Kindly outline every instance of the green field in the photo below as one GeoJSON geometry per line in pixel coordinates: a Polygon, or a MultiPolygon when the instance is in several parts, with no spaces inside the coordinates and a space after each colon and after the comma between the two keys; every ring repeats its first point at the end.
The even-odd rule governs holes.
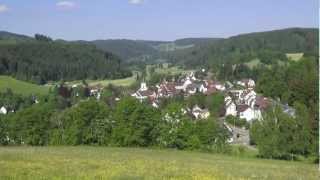
{"type": "Polygon", "coordinates": [[[244,64],[251,69],[252,69],[262,63],[260,61],[259,59],[254,59],[250,61],[244,64]]]}
{"type": "Polygon", "coordinates": [[[181,68],[177,66],[173,66],[169,67],[167,63],[163,63],[165,64],[162,64],[162,67],[158,67],[158,65],[147,65],[146,68],[146,74],[147,72],[146,78],[149,79],[150,79],[151,75],[150,69],[153,68],[154,68],[154,73],[161,74],[172,75],[185,74],[190,72],[193,70],[186,70],[181,68]]]}
{"type": "MultiPolygon", "coordinates": [[[[90,86],[94,86],[100,84],[98,85],[107,86],[110,84],[117,86],[129,86],[136,82],[136,74],[135,74],[132,76],[127,78],[111,80],[86,80],[86,81],[89,85],[90,86]]],[[[77,85],[82,84],[82,81],[73,81],[69,82],[66,82],[67,85],[77,85]]]]}
{"type": "Polygon", "coordinates": [[[49,91],[49,87],[47,86],[42,86],[14,79],[14,78],[7,76],[0,76],[0,92],[2,92],[6,91],[7,88],[9,88],[15,93],[24,95],[39,94],[43,95],[48,93],[49,91]]]}
{"type": "Polygon", "coordinates": [[[78,146],[80,147],[0,147],[0,179],[21,179],[25,180],[30,179],[111,179],[122,180],[133,179],[137,180],[144,179],[178,179],[185,180],[192,179],[207,180],[222,179],[277,179],[275,180],[288,179],[292,180],[299,179],[303,179],[310,180],[319,178],[319,173],[316,165],[299,162],[294,162],[271,160],[265,160],[253,158],[244,158],[232,156],[183,151],[167,150],[158,150],[131,148],[114,148],[78,146]]]}
{"type": "Polygon", "coordinates": [[[288,59],[292,60],[293,61],[298,61],[303,57],[304,53],[287,53],[286,55],[288,59]]]}

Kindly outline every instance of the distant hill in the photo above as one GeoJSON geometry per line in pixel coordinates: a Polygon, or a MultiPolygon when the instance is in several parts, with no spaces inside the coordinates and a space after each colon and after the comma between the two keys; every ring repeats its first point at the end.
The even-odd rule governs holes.
{"type": "Polygon", "coordinates": [[[65,41],[53,41],[50,39],[45,39],[45,36],[37,40],[26,36],[14,34],[12,33],[2,32],[0,37],[2,38],[0,41],[0,75],[9,75],[15,77],[20,80],[28,81],[39,84],[43,84],[49,81],[59,81],[63,79],[68,81],[86,79],[108,79],[128,77],[131,76],[131,72],[127,70],[121,65],[122,63],[119,57],[111,53],[97,49],[94,45],[69,42],[65,41]]]}
{"type": "Polygon", "coordinates": [[[238,63],[250,61],[258,57],[262,62],[267,64],[273,62],[270,60],[285,58],[287,53],[303,53],[306,55],[310,55],[317,56],[318,52],[318,34],[319,30],[314,28],[290,28],[286,29],[253,33],[239,35],[224,39],[221,39],[217,41],[212,41],[206,45],[202,46],[196,46],[192,48],[184,50],[172,52],[169,57],[171,62],[180,64],[189,67],[214,65],[217,66],[228,62],[231,63],[238,63]]]}
{"type": "Polygon", "coordinates": [[[152,55],[158,52],[157,51],[151,44],[158,44],[153,41],[153,42],[142,41],[132,40],[121,39],[117,40],[98,40],[90,42],[95,45],[100,49],[106,51],[111,52],[125,60],[145,55],[152,55]]]}
{"type": "Polygon", "coordinates": [[[207,44],[220,39],[218,38],[188,38],[184,39],[180,39],[175,41],[159,41],[137,40],[118,39],[114,40],[97,40],[89,42],[84,43],[92,43],[102,50],[112,52],[126,61],[134,59],[143,59],[143,56],[159,56],[159,53],[172,51],[191,48],[196,45],[200,45],[207,44]]]}
{"type": "Polygon", "coordinates": [[[29,36],[17,34],[5,31],[0,31],[0,43],[13,43],[11,44],[15,43],[27,41],[31,41],[34,39],[30,37],[29,36]]]}
{"type": "Polygon", "coordinates": [[[216,41],[223,40],[223,38],[185,38],[183,39],[179,39],[174,41],[174,43],[181,46],[189,45],[193,44],[191,45],[202,45],[209,44],[216,41]]]}

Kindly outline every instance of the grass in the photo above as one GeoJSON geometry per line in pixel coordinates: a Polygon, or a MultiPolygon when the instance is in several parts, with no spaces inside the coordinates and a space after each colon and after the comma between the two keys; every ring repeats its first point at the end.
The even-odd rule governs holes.
{"type": "Polygon", "coordinates": [[[259,59],[254,59],[250,61],[244,64],[251,69],[252,69],[262,63],[261,62],[259,59]]]}
{"type": "MultiPolygon", "coordinates": [[[[103,86],[109,86],[107,85],[112,84],[116,86],[129,86],[136,82],[136,73],[134,73],[134,75],[130,77],[121,79],[109,80],[86,80],[86,81],[89,85],[90,86],[94,86],[99,84],[103,86]]],[[[82,81],[72,81],[70,82],[66,82],[66,84],[71,85],[83,84],[82,83],[82,81]]]]}
{"type": "Polygon", "coordinates": [[[150,79],[151,77],[151,75],[150,68],[155,67],[154,72],[154,73],[161,74],[172,75],[185,74],[190,72],[193,70],[186,70],[181,68],[177,66],[174,66],[168,67],[168,64],[166,63],[164,63],[160,69],[157,65],[147,65],[146,68],[147,75],[146,79],[150,79]]]}
{"type": "Polygon", "coordinates": [[[316,165],[299,162],[293,162],[273,160],[265,160],[253,158],[247,158],[231,156],[193,152],[169,150],[159,150],[128,148],[85,147],[84,145],[79,147],[0,147],[0,179],[21,179],[25,180],[32,179],[114,179],[118,180],[137,179],[179,179],[183,180],[194,179],[206,179],[210,180],[219,179],[275,179],[279,180],[284,179],[306,179],[310,180],[319,178],[319,176],[316,165]]]}
{"type": "Polygon", "coordinates": [[[288,59],[292,60],[293,61],[298,61],[303,57],[304,53],[287,53],[286,55],[288,59]]]}
{"type": "Polygon", "coordinates": [[[10,88],[14,93],[19,94],[25,95],[38,94],[43,95],[48,93],[50,87],[46,86],[42,86],[26,82],[14,79],[14,78],[7,76],[0,76],[0,92],[2,92],[6,91],[6,89],[10,88]]]}

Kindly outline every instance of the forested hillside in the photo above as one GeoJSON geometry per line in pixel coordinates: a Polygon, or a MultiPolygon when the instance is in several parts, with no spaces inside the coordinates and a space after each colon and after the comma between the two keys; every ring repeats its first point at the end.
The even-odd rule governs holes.
{"type": "Polygon", "coordinates": [[[111,52],[115,54],[125,60],[127,60],[145,55],[152,55],[158,52],[157,51],[151,44],[153,43],[145,43],[148,41],[142,41],[128,40],[122,39],[124,40],[100,40],[92,41],[92,43],[102,50],[111,52]]]}
{"type": "Polygon", "coordinates": [[[213,41],[207,45],[202,45],[196,46],[190,49],[183,50],[172,52],[167,56],[171,62],[184,65],[187,67],[201,66],[208,67],[209,64],[211,67],[229,63],[233,64],[246,62],[256,58],[258,58],[267,64],[271,64],[278,59],[285,59],[285,53],[290,53],[301,52],[314,55],[318,53],[318,29],[306,28],[291,28],[289,29],[277,30],[273,31],[254,33],[240,35],[217,41],[213,41]]]}
{"type": "Polygon", "coordinates": [[[9,75],[17,78],[17,79],[29,81],[40,84],[46,83],[48,81],[72,80],[106,78],[118,78],[132,75],[129,71],[124,70],[118,57],[110,53],[99,50],[93,45],[74,43],[52,41],[49,37],[38,35],[35,37],[37,38],[26,41],[19,39],[13,43],[0,43],[0,75],[9,75]]]}

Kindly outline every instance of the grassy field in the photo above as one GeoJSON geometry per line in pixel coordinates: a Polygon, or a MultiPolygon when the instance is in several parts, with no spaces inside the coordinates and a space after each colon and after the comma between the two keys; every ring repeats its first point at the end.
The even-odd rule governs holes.
{"type": "Polygon", "coordinates": [[[252,69],[262,63],[260,61],[259,59],[254,59],[250,61],[244,64],[251,69],[252,69]]]}
{"type": "Polygon", "coordinates": [[[0,76],[0,92],[6,91],[7,88],[9,88],[15,93],[24,95],[39,94],[44,95],[42,94],[47,94],[49,90],[49,87],[47,86],[41,86],[18,80],[8,76],[0,76]]]}
{"type": "Polygon", "coordinates": [[[287,53],[286,55],[288,59],[292,60],[293,61],[298,61],[303,57],[304,53],[287,53]]]}
{"type": "Polygon", "coordinates": [[[151,75],[150,69],[153,68],[154,68],[154,73],[161,74],[171,75],[184,74],[191,72],[193,70],[186,70],[181,68],[177,66],[166,67],[168,66],[167,63],[164,63],[161,68],[156,65],[147,65],[146,68],[147,77],[145,78],[150,79],[151,75]]]}
{"type": "Polygon", "coordinates": [[[168,150],[158,150],[127,148],[84,147],[0,147],[0,179],[21,179],[25,180],[30,179],[105,179],[128,180],[132,179],[136,180],[145,179],[178,179],[185,180],[192,179],[199,180],[206,179],[210,180],[219,179],[225,180],[230,179],[277,179],[275,180],[288,179],[292,180],[299,179],[303,179],[310,180],[319,178],[319,173],[316,165],[299,162],[294,162],[270,160],[266,160],[251,158],[243,158],[231,156],[182,151],[168,150]]]}
{"type": "MultiPolygon", "coordinates": [[[[116,86],[129,86],[136,82],[136,74],[135,74],[132,76],[127,78],[111,80],[86,80],[86,81],[89,85],[90,86],[94,86],[99,84],[103,86],[109,86],[107,85],[112,84],[116,86]]],[[[70,82],[66,82],[66,84],[71,85],[83,84],[82,83],[82,81],[72,81],[70,82]]]]}

